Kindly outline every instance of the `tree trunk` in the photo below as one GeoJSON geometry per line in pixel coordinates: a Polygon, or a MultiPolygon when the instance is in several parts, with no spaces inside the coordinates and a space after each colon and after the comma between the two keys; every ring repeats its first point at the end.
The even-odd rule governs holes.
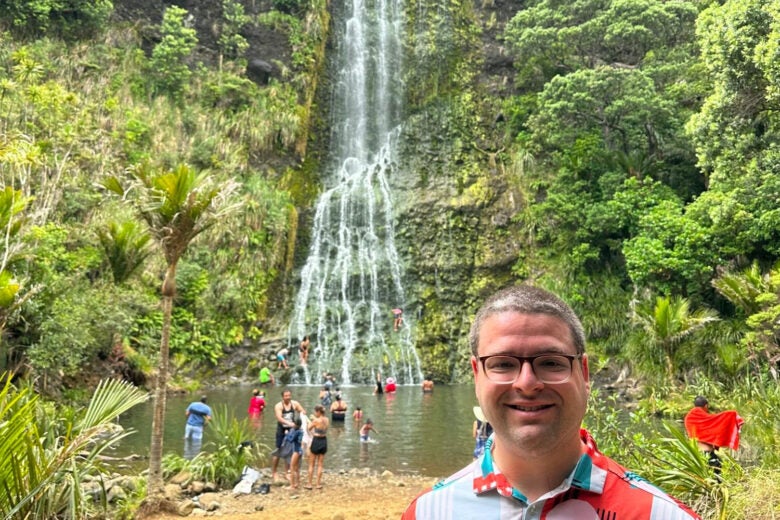
{"type": "Polygon", "coordinates": [[[163,494],[162,462],[164,427],[164,423],[166,411],[167,395],[167,386],[169,366],[169,343],[173,301],[175,290],[176,262],[167,267],[162,289],[163,323],[162,327],[160,357],[156,384],[149,463],[149,472],[147,486],[147,496],[163,494]]]}

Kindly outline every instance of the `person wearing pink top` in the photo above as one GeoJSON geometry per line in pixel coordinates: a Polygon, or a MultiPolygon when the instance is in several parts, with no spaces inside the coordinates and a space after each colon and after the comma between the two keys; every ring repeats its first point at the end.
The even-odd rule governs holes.
{"type": "Polygon", "coordinates": [[[248,408],[248,414],[251,418],[255,418],[259,416],[263,411],[266,405],[263,393],[257,389],[253,389],[253,394],[250,400],[248,408]]]}

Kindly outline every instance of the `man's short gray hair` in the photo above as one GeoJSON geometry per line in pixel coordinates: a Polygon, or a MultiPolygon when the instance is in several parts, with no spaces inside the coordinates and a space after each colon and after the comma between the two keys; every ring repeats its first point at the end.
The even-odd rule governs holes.
{"type": "Polygon", "coordinates": [[[522,284],[503,289],[488,298],[478,311],[472,324],[469,334],[469,344],[473,355],[478,356],[479,337],[482,325],[487,318],[493,315],[505,312],[514,312],[522,314],[543,314],[555,317],[567,324],[571,332],[577,354],[583,354],[585,350],[585,335],[583,327],[579,319],[571,307],[557,296],[546,290],[534,286],[522,284]]]}

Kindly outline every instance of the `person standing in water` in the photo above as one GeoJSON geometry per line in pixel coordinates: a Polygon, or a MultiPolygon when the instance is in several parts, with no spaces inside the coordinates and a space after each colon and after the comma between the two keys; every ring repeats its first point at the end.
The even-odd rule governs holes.
{"type": "Polygon", "coordinates": [[[267,364],[263,364],[263,365],[259,373],[258,379],[261,386],[274,385],[275,381],[273,374],[267,364]]]}
{"type": "Polygon", "coordinates": [[[200,450],[202,443],[203,432],[205,427],[212,418],[212,412],[210,408],[206,403],[208,398],[204,395],[199,401],[192,402],[185,411],[186,421],[185,432],[184,436],[185,442],[185,459],[192,459],[200,450]]]}
{"type": "Polygon", "coordinates": [[[380,395],[384,393],[382,380],[380,372],[376,372],[376,386],[373,392],[374,395],[380,395]]]}
{"type": "Polygon", "coordinates": [[[362,425],[363,412],[360,406],[357,406],[355,410],[352,415],[353,419],[358,426],[362,425]]]}
{"type": "MultiPolygon", "coordinates": [[[[296,412],[305,416],[306,412],[299,402],[292,400],[292,392],[288,389],[282,390],[282,400],[274,406],[274,412],[277,422],[277,426],[275,442],[275,446],[278,450],[281,446],[285,436],[295,425],[295,416],[296,412]]],[[[279,461],[279,457],[275,455],[272,458],[272,481],[277,481],[277,470],[279,461]]]]}
{"type": "Polygon", "coordinates": [[[344,422],[346,417],[347,408],[347,404],[344,402],[340,393],[336,393],[335,401],[330,405],[331,417],[332,421],[337,422],[344,422]]]}
{"type": "Polygon", "coordinates": [[[263,393],[258,389],[253,389],[252,396],[250,400],[247,412],[250,418],[258,418],[262,413],[266,405],[263,393]]]}
{"type": "Polygon", "coordinates": [[[372,431],[378,434],[378,430],[374,426],[372,419],[367,418],[365,424],[361,427],[360,432],[360,442],[370,442],[370,432],[372,431]]]}

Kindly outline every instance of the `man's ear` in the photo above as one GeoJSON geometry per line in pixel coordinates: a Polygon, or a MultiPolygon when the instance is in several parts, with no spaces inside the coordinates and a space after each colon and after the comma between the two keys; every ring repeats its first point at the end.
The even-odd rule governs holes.
{"type": "Polygon", "coordinates": [[[478,363],[479,363],[476,357],[472,355],[470,360],[471,362],[472,371],[475,379],[475,381],[478,376],[478,371],[479,373],[478,367],[478,363]]]}

